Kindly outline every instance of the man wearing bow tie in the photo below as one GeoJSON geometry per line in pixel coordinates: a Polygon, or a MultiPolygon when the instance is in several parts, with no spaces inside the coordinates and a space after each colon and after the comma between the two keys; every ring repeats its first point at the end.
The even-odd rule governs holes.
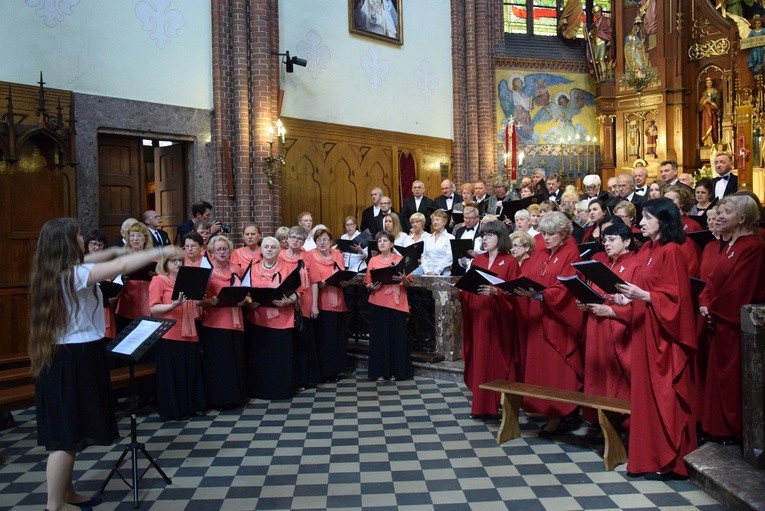
{"type": "Polygon", "coordinates": [[[635,189],[634,194],[641,196],[646,196],[648,188],[647,183],[648,172],[647,168],[643,165],[636,162],[635,167],[632,173],[633,175],[635,185],[635,189]]]}
{"type": "Polygon", "coordinates": [[[560,187],[560,182],[557,174],[552,174],[546,178],[546,182],[547,190],[549,195],[549,199],[559,204],[564,191],[560,187]]]}
{"type": "MultiPolygon", "coordinates": [[[[435,200],[437,207],[446,211],[452,211],[454,204],[463,202],[463,197],[455,192],[455,185],[451,180],[447,179],[442,181],[441,186],[442,195],[437,197],[435,200]]],[[[426,215],[427,218],[430,215],[426,215]]]]}
{"type": "Polygon", "coordinates": [[[730,195],[736,192],[738,188],[738,177],[732,174],[733,164],[733,159],[731,155],[725,152],[721,152],[716,155],[714,162],[715,170],[719,177],[714,179],[714,189],[715,197],[719,199],[725,196],[730,195]]]}
{"type": "Polygon", "coordinates": [[[148,210],[143,213],[143,221],[150,231],[153,241],[154,246],[166,246],[171,244],[169,236],[165,231],[161,229],[162,223],[162,218],[155,210],[148,210]]]}
{"type": "MultiPolygon", "coordinates": [[[[473,252],[481,249],[481,239],[478,226],[479,220],[479,210],[475,207],[469,206],[464,208],[464,223],[455,225],[454,232],[454,239],[468,239],[473,240],[473,252]]],[[[468,258],[463,258],[454,263],[452,269],[452,275],[464,275],[467,266],[468,258]]]]}

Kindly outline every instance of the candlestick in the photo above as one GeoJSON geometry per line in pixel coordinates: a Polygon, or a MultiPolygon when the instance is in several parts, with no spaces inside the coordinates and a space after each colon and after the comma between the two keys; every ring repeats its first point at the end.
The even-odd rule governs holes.
{"type": "Polygon", "coordinates": [[[563,174],[564,172],[564,140],[561,136],[560,141],[561,163],[561,168],[560,173],[563,174]]]}
{"type": "Polygon", "coordinates": [[[589,152],[591,140],[591,136],[587,135],[586,139],[585,152],[585,174],[589,172],[589,152]]]}
{"type": "Polygon", "coordinates": [[[569,152],[569,159],[568,174],[571,175],[573,174],[573,151],[572,138],[569,134],[568,138],[569,152]]]}
{"type": "Polygon", "coordinates": [[[593,144],[593,156],[592,160],[593,166],[593,174],[597,173],[596,166],[596,157],[597,141],[597,137],[593,136],[592,140],[593,144]]]}

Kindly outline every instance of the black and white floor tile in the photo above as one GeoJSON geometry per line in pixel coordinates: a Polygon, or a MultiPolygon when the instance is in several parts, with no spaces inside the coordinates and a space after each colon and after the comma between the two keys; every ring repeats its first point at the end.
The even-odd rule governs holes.
{"type": "MultiPolygon", "coordinates": [[[[583,442],[580,432],[563,442],[538,439],[536,433],[541,424],[523,417],[523,437],[498,446],[495,440],[498,421],[481,422],[469,419],[469,393],[462,383],[418,377],[411,381],[378,383],[367,381],[363,368],[337,383],[300,393],[290,401],[272,402],[253,400],[242,410],[216,412],[184,422],[161,422],[155,413],[138,414],[138,438],[172,481],[168,486],[157,471],[150,467],[139,484],[140,509],[165,511],[304,510],[525,510],[720,510],[725,509],[690,481],[647,481],[626,478],[624,466],[605,472],[600,452],[583,442]]],[[[34,409],[14,413],[18,427],[0,433],[0,453],[6,459],[0,466],[0,509],[42,511],[46,501],[45,472],[46,451],[36,446],[34,409]]],[[[122,441],[110,447],[90,447],[78,456],[75,466],[76,487],[81,493],[96,494],[129,440],[129,418],[120,421],[122,441]]],[[[132,491],[116,476],[109,483],[98,511],[133,509],[132,491]]],[[[130,481],[130,459],[121,472],[130,481]]],[[[148,466],[143,456],[138,455],[140,470],[148,466]]]]}

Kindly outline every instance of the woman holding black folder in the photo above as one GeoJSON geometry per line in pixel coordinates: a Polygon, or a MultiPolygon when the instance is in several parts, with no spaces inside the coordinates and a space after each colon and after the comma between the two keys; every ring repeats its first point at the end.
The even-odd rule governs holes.
{"type": "Polygon", "coordinates": [[[687,477],[688,473],[683,457],[697,447],[693,389],[691,379],[691,359],[696,356],[697,345],[688,266],[680,245],[685,240],[678,208],[669,198],[650,199],[643,205],[641,229],[646,240],[638,254],[632,282],[616,285],[621,294],[614,295],[613,300],[622,306],[632,302],[631,407],[628,472],[634,475],[645,475],[649,479],[658,478],[687,477]]]}
{"type": "Polygon", "coordinates": [[[308,252],[306,259],[309,273],[316,282],[318,289],[318,299],[316,304],[318,308],[318,315],[315,320],[315,331],[316,347],[322,376],[324,380],[336,380],[345,370],[347,365],[345,325],[347,310],[342,289],[348,285],[348,281],[340,282],[341,288],[326,284],[326,280],[336,272],[344,270],[344,259],[342,254],[339,250],[331,248],[333,237],[331,231],[319,228],[314,234],[316,249],[308,252]]]}
{"type": "Polygon", "coordinates": [[[202,372],[201,351],[195,321],[201,313],[197,300],[187,300],[182,291],[176,299],[171,298],[179,270],[184,264],[184,258],[176,256],[161,259],[157,266],[158,275],[153,278],[149,286],[149,305],[152,316],[177,320],[172,328],[166,332],[156,345],[157,410],[161,420],[182,420],[202,413],[206,406],[202,372]]]}
{"type": "MultiPolygon", "coordinates": [[[[614,303],[586,304],[577,301],[578,308],[585,312],[586,318],[584,341],[585,348],[584,391],[589,394],[630,399],[630,368],[632,327],[632,304],[618,305],[614,303]]],[[[635,268],[635,256],[631,229],[623,223],[615,223],[604,228],[602,238],[605,251],[596,253],[592,259],[603,264],[623,280],[631,282],[635,268]]],[[[583,409],[583,416],[590,423],[597,423],[597,415],[594,409],[583,409]]],[[[593,289],[601,295],[606,294],[592,282],[593,289]]]]}
{"type": "Polygon", "coordinates": [[[701,416],[702,430],[709,435],[710,440],[725,443],[740,443],[743,433],[741,385],[741,308],[744,304],[765,302],[765,244],[758,234],[759,206],[750,196],[732,195],[720,199],[717,209],[716,227],[726,242],[716,260],[715,268],[708,276],[706,284],[699,298],[699,312],[708,326],[709,343],[706,364],[706,381],[704,393],[704,405],[701,416]]]}
{"type": "MultiPolygon", "coordinates": [[[[577,391],[581,389],[583,377],[583,348],[581,341],[584,324],[583,314],[577,307],[573,295],[557,280],[557,276],[570,276],[576,273],[570,264],[579,260],[579,252],[577,246],[569,241],[572,231],[571,221],[561,212],[554,211],[546,214],[539,221],[540,234],[543,240],[543,248],[537,247],[533,255],[521,268],[522,275],[547,288],[538,293],[528,289],[514,289],[515,293],[530,298],[528,313],[525,322],[527,328],[525,372],[524,377],[526,382],[556,388],[577,391]]],[[[540,437],[545,438],[571,430],[579,421],[576,406],[526,397],[524,407],[526,411],[544,414],[549,420],[539,433],[540,437]]]]}
{"type": "MultiPolygon", "coordinates": [[[[475,419],[493,418],[497,413],[500,401],[500,393],[480,389],[480,384],[497,379],[507,379],[513,381],[522,381],[522,362],[515,321],[514,300],[495,286],[483,285],[478,288],[478,294],[462,291],[460,295],[462,314],[462,357],[464,361],[464,382],[472,392],[471,417],[475,419]]],[[[477,255],[472,261],[471,268],[490,271],[504,281],[514,280],[520,271],[517,261],[509,254],[510,240],[506,226],[501,221],[491,221],[481,225],[481,232],[483,253],[477,255]]]]}
{"type": "Polygon", "coordinates": [[[201,303],[204,308],[199,335],[203,351],[202,366],[204,375],[205,391],[208,406],[212,408],[225,409],[240,407],[248,400],[246,384],[247,378],[244,345],[244,321],[241,307],[252,300],[248,296],[236,306],[218,307],[218,295],[223,288],[231,286],[240,286],[243,269],[231,263],[230,258],[234,244],[224,235],[215,235],[210,239],[207,249],[213,265],[207,287],[206,298],[201,303]]]}
{"type": "Polygon", "coordinates": [[[396,265],[403,257],[393,251],[394,236],[386,231],[380,231],[375,237],[381,253],[370,260],[364,280],[366,287],[369,291],[370,325],[369,361],[368,376],[370,380],[384,381],[389,378],[391,381],[412,378],[413,372],[408,344],[408,321],[409,309],[406,288],[409,284],[411,278],[403,275],[394,276],[394,283],[384,285],[379,281],[373,281],[372,271],[396,265]]]}
{"type": "Polygon", "coordinates": [[[85,508],[102,502],[98,497],[89,498],[74,491],[72,476],[76,453],[89,445],[110,445],[119,437],[111,392],[104,333],[103,297],[97,283],[112,279],[119,274],[132,272],[163,256],[177,257],[181,252],[173,246],[121,255],[124,249],[116,247],[84,256],[84,241],[76,221],[70,218],[56,218],[45,223],[40,232],[33,261],[30,285],[29,332],[28,349],[32,373],[35,378],[37,442],[50,452],[47,460],[46,477],[48,492],[46,509],[64,509],[68,504],[85,508]]]}
{"type": "MultiPolygon", "coordinates": [[[[247,318],[255,325],[252,337],[248,340],[252,345],[252,358],[248,364],[254,380],[255,397],[269,400],[290,398],[294,395],[295,385],[293,353],[293,330],[295,322],[295,313],[294,304],[299,302],[298,292],[294,292],[269,304],[261,304],[254,302],[248,305],[251,310],[247,318]]],[[[251,274],[251,284],[253,288],[277,288],[297,266],[285,262],[279,256],[281,248],[279,241],[273,237],[265,237],[261,244],[263,258],[259,264],[253,266],[251,274]]],[[[293,233],[291,229],[290,244],[297,241],[297,237],[292,239],[293,233]]]]}

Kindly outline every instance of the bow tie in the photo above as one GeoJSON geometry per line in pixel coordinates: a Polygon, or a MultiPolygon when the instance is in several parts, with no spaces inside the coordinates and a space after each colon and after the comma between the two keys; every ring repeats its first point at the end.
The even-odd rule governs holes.
{"type": "Polygon", "coordinates": [[[447,200],[453,200],[454,196],[452,195],[445,198],[447,200]]]}
{"type": "Polygon", "coordinates": [[[731,174],[727,174],[723,176],[721,176],[721,179],[727,181],[729,179],[730,175],[731,174]]]}
{"type": "Polygon", "coordinates": [[[476,229],[473,227],[466,227],[465,230],[465,232],[473,231],[476,229]]]}
{"type": "Polygon", "coordinates": [[[635,188],[635,192],[637,193],[641,193],[641,194],[646,192],[646,188],[644,187],[638,187],[640,188],[635,188]]]}

